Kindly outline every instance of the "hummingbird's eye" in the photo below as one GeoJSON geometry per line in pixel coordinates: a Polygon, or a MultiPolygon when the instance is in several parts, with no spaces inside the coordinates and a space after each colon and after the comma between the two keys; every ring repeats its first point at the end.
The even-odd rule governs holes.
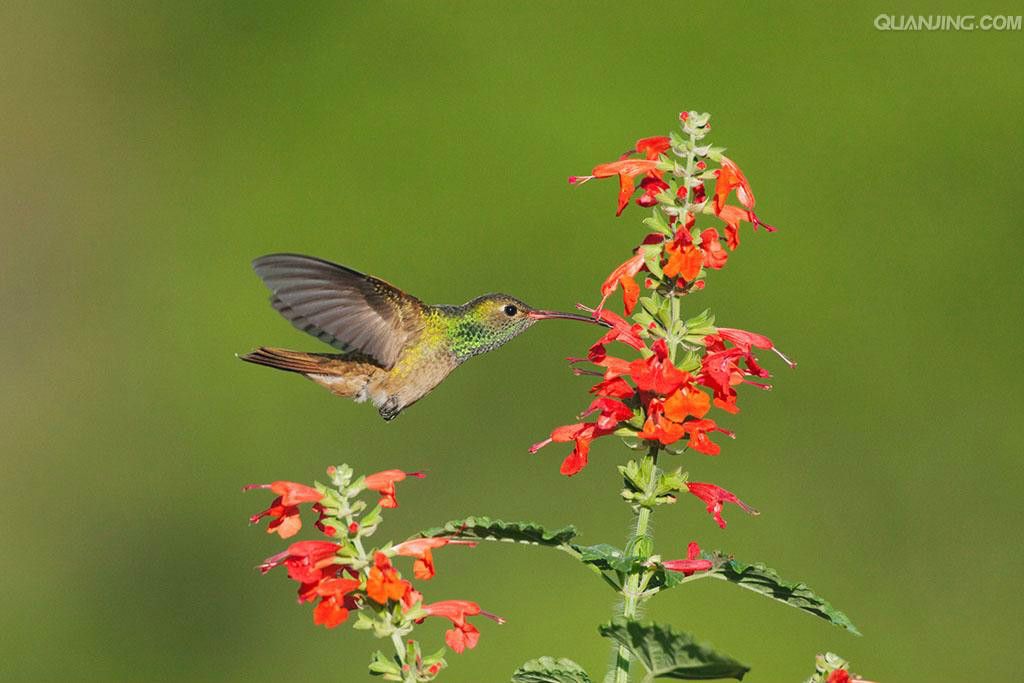
{"type": "Polygon", "coordinates": [[[517,307],[511,304],[507,304],[503,309],[503,311],[507,316],[512,317],[516,315],[518,311],[517,307]]]}

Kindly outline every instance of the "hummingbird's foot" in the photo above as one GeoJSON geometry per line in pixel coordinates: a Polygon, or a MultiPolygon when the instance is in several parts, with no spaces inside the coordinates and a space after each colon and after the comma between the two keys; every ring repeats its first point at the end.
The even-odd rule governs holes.
{"type": "Polygon", "coordinates": [[[387,421],[393,420],[401,411],[397,396],[391,394],[385,402],[380,405],[378,409],[379,413],[384,420],[387,421]]]}

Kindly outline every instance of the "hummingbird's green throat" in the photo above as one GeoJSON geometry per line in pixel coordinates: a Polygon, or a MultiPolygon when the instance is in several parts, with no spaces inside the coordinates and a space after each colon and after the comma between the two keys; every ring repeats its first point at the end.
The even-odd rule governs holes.
{"type": "Polygon", "coordinates": [[[262,347],[240,358],[247,361],[305,375],[337,395],[360,401],[371,400],[385,420],[393,419],[398,413],[430,392],[457,366],[471,357],[498,348],[542,319],[561,318],[601,324],[592,317],[531,308],[521,301],[505,294],[486,294],[459,306],[429,305],[383,281],[321,259],[295,254],[272,254],[253,261],[254,270],[272,292],[271,305],[295,326],[342,351],[338,353],[309,353],[262,347]]]}

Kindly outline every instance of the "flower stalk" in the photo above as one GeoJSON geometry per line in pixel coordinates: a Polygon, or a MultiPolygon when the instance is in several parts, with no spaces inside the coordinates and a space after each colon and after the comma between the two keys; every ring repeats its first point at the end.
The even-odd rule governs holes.
{"type": "MultiPolygon", "coordinates": [[[[649,571],[645,567],[643,571],[637,571],[630,574],[621,592],[623,597],[622,616],[628,619],[635,619],[643,600],[646,580],[649,576],[649,571]]],[[[647,505],[639,504],[636,513],[636,520],[633,532],[627,543],[627,549],[647,550],[644,559],[651,554],[653,547],[649,531],[652,508],[647,505]]],[[[625,646],[617,646],[613,665],[607,677],[617,683],[628,683],[631,658],[630,651],[625,646]]],[[[657,466],[658,446],[652,446],[644,457],[641,466],[645,470],[649,469],[650,473],[645,490],[648,497],[652,495],[657,484],[659,472],[657,466]]]]}

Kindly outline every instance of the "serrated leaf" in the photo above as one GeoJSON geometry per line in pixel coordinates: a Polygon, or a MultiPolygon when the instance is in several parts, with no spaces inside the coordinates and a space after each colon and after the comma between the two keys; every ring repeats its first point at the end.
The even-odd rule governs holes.
{"type": "Polygon", "coordinates": [[[741,587],[751,590],[824,619],[857,635],[861,633],[844,613],[816,594],[804,583],[783,581],[775,571],[761,563],[755,564],[747,564],[733,560],[728,560],[711,573],[718,578],[722,578],[741,587]]]}
{"type": "Polygon", "coordinates": [[[468,517],[463,519],[449,521],[444,525],[419,532],[418,537],[431,537],[454,536],[467,539],[504,541],[555,547],[568,544],[578,534],[574,525],[551,530],[532,522],[505,522],[501,520],[493,520],[487,517],[468,517]]]}
{"type": "Polygon", "coordinates": [[[622,550],[609,544],[598,544],[589,546],[573,546],[580,554],[580,559],[583,563],[593,565],[599,569],[628,573],[636,569],[642,560],[641,556],[629,556],[622,550]]]}
{"type": "Polygon", "coordinates": [[[740,680],[749,671],[748,667],[729,657],[714,650],[709,644],[698,643],[692,634],[676,631],[672,627],[651,623],[642,624],[619,616],[612,621],[599,627],[600,634],[615,641],[630,651],[647,669],[647,682],[656,678],[666,678],[680,680],[709,680],[729,678],[740,680]]]}
{"type": "Polygon", "coordinates": [[[592,683],[586,671],[572,660],[564,658],[541,657],[541,658],[529,661],[522,665],[513,675],[511,679],[512,683],[592,683]]]}

